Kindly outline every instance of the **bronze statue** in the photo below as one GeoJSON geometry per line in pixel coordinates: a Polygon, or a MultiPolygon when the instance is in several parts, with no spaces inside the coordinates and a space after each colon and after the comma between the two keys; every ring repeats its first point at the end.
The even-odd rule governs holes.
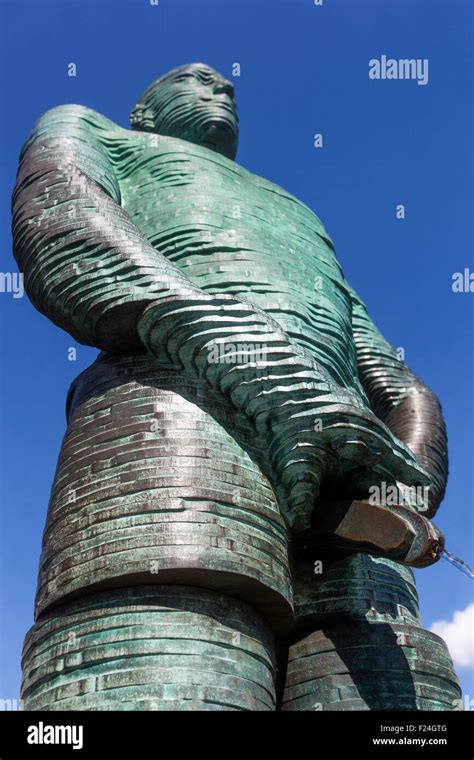
{"type": "Polygon", "coordinates": [[[80,342],[102,349],[97,361],[74,381],[67,403],[68,426],[59,458],[44,535],[36,604],[36,622],[25,640],[23,694],[27,709],[216,709],[220,710],[449,709],[460,691],[444,642],[421,627],[411,566],[422,567],[437,560],[444,538],[429,520],[443,497],[447,474],[446,432],[438,399],[403,363],[373,325],[362,302],[346,282],[331,241],[316,215],[289,193],[237,165],[238,121],[232,84],[203,63],[177,68],[152,84],[132,110],[130,131],[85,107],[72,104],[51,109],[37,121],[23,149],[13,201],[14,251],[33,305],[80,342]],[[407,499],[373,501],[370,490],[389,486],[407,499]]]}

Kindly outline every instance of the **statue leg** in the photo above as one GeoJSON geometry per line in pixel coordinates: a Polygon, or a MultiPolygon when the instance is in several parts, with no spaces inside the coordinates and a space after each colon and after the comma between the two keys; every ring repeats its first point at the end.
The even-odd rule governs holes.
{"type": "Polygon", "coordinates": [[[79,376],[68,395],[68,426],[59,457],[44,534],[36,600],[36,624],[26,637],[23,664],[23,697],[26,709],[214,709],[269,710],[275,709],[273,634],[286,635],[293,622],[291,578],[288,555],[289,535],[270,483],[254,461],[251,440],[245,450],[226,429],[226,419],[234,410],[220,407],[180,373],[161,370],[146,355],[104,356],[79,376]]]}
{"type": "Polygon", "coordinates": [[[28,633],[25,640],[22,696],[26,710],[233,710],[270,711],[275,709],[275,661],[273,636],[260,614],[248,605],[218,592],[186,586],[154,585],[96,593],[56,608],[42,617],[28,633]]]}
{"type": "Polygon", "coordinates": [[[461,693],[448,650],[442,639],[423,629],[419,614],[413,571],[389,560],[376,558],[362,553],[325,561],[323,575],[315,575],[313,563],[302,561],[296,562],[295,583],[295,610],[297,630],[290,644],[282,711],[338,710],[453,710],[461,693]]]}

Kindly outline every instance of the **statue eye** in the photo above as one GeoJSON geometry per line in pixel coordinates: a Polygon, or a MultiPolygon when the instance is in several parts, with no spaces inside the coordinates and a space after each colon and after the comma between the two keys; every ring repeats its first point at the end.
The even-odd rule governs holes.
{"type": "Polygon", "coordinates": [[[202,83],[208,85],[212,84],[215,80],[214,76],[213,75],[206,72],[197,72],[196,76],[202,83]]]}
{"type": "Polygon", "coordinates": [[[184,80],[194,79],[204,85],[208,86],[214,83],[215,79],[213,75],[205,72],[198,72],[189,72],[178,75],[174,79],[175,82],[186,81],[184,80]]]}
{"type": "Polygon", "coordinates": [[[177,82],[182,81],[188,79],[195,78],[195,75],[191,73],[184,73],[174,78],[174,81],[177,82]]]}

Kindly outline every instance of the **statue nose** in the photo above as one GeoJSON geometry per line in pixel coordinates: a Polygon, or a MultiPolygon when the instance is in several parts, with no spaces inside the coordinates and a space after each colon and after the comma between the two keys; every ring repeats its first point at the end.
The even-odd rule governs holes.
{"type": "Polygon", "coordinates": [[[213,88],[214,94],[226,94],[230,96],[230,97],[234,97],[234,87],[231,83],[226,80],[221,80],[223,81],[216,82],[213,88]]]}

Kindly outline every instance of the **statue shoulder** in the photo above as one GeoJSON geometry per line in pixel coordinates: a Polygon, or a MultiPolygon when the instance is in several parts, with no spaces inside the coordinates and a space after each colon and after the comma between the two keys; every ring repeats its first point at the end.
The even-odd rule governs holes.
{"type": "Polygon", "coordinates": [[[119,126],[101,114],[88,107],[76,104],[65,104],[51,108],[38,118],[29,134],[24,146],[23,152],[34,140],[52,138],[78,138],[88,142],[93,141],[105,132],[120,130],[119,126]]]}
{"type": "Polygon", "coordinates": [[[64,167],[65,162],[72,163],[99,186],[117,203],[121,204],[121,192],[107,145],[107,137],[123,130],[113,122],[92,109],[77,104],[68,104],[55,107],[46,112],[38,119],[23,146],[20,156],[20,165],[18,177],[22,176],[22,171],[31,173],[31,167],[47,160],[49,164],[64,167]]]}

